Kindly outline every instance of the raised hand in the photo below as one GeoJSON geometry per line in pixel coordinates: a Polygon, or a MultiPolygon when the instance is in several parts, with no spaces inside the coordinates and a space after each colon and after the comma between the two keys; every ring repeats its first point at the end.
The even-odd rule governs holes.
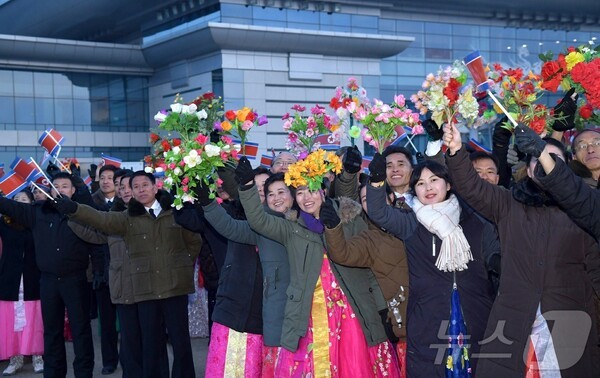
{"type": "Polygon", "coordinates": [[[578,95],[572,87],[565,95],[559,104],[554,107],[554,116],[560,118],[554,121],[552,128],[556,131],[562,132],[570,130],[575,127],[575,117],[577,109],[577,103],[576,103],[578,95]]]}
{"type": "Polygon", "coordinates": [[[320,210],[319,217],[321,221],[327,228],[331,229],[336,227],[341,221],[333,205],[333,200],[327,197],[321,206],[320,210]]]}
{"type": "Polygon", "coordinates": [[[236,180],[240,185],[248,185],[254,180],[255,174],[251,165],[248,159],[244,155],[239,161],[237,166],[235,170],[235,174],[236,180]]]}
{"type": "Polygon", "coordinates": [[[515,142],[519,150],[524,153],[531,155],[537,158],[539,158],[546,144],[546,142],[542,140],[542,138],[531,129],[521,124],[519,124],[515,129],[515,142]]]}
{"type": "Polygon", "coordinates": [[[357,146],[352,147],[347,149],[343,159],[343,165],[344,171],[352,174],[357,173],[360,171],[362,163],[362,155],[357,146]]]}
{"type": "Polygon", "coordinates": [[[369,163],[370,181],[372,183],[378,183],[384,181],[386,178],[386,160],[380,153],[376,153],[373,158],[370,164],[369,163]]]}
{"type": "Polygon", "coordinates": [[[444,134],[443,139],[444,143],[449,149],[451,155],[454,155],[462,146],[462,142],[461,135],[457,128],[454,124],[448,123],[443,126],[444,134]]]}

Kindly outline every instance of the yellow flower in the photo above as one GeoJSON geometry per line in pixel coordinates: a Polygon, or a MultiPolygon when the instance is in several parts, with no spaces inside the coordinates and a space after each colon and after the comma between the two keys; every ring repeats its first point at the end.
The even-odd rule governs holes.
{"type": "Polygon", "coordinates": [[[230,131],[232,127],[231,123],[228,121],[223,121],[221,124],[221,128],[225,131],[230,131]]]}
{"type": "Polygon", "coordinates": [[[566,55],[565,60],[567,64],[567,70],[569,71],[577,64],[584,61],[585,60],[584,56],[580,52],[574,51],[566,55]]]}
{"type": "Polygon", "coordinates": [[[236,115],[238,121],[243,122],[245,121],[247,116],[251,110],[251,109],[247,107],[241,108],[243,109],[238,110],[236,115]]]}

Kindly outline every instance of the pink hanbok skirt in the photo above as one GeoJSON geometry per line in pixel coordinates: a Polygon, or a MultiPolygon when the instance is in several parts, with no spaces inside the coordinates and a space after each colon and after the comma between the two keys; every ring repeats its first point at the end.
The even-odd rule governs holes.
{"type": "Polygon", "coordinates": [[[25,324],[21,331],[15,331],[15,311],[14,306],[15,302],[9,301],[0,301],[0,360],[4,360],[17,355],[44,355],[43,330],[44,332],[41,310],[41,304],[39,300],[33,301],[24,301],[25,324]]]}
{"type": "Polygon", "coordinates": [[[263,344],[263,339],[262,335],[246,333],[241,333],[213,321],[210,343],[206,363],[205,377],[216,378],[261,378],[262,370],[263,344]]]}

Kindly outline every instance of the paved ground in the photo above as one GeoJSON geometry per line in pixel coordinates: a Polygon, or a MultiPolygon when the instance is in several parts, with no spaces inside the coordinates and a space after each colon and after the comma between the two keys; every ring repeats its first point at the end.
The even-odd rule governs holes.
{"type": "MultiPolygon", "coordinates": [[[[194,360],[196,375],[199,378],[204,377],[205,366],[208,349],[208,338],[194,338],[192,341],[192,347],[195,358],[194,360]]],[[[94,331],[98,329],[97,320],[92,320],[92,327],[94,339],[95,359],[94,376],[103,377],[120,377],[122,373],[120,367],[111,375],[103,376],[101,374],[102,367],[100,345],[100,339],[99,334],[94,331]]],[[[18,372],[14,377],[25,378],[41,378],[42,374],[34,374],[31,363],[26,358],[26,363],[23,369],[18,372]]],[[[72,367],[73,357],[74,359],[72,344],[66,343],[67,358],[68,370],[67,377],[74,377],[72,367]]],[[[6,367],[9,361],[0,361],[0,374],[6,367]]],[[[170,361],[172,361],[172,352],[170,346],[168,350],[170,361]]]]}

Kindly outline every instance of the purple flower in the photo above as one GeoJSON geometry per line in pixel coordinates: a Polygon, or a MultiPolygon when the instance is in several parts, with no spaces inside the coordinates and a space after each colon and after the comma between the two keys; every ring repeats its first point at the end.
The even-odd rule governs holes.
{"type": "Polygon", "coordinates": [[[263,115],[264,116],[260,116],[257,121],[259,127],[260,126],[267,124],[268,122],[267,116],[263,115]]]}
{"type": "Polygon", "coordinates": [[[222,129],[221,124],[219,121],[215,121],[213,125],[213,129],[217,131],[223,131],[223,127],[222,129]]]}

